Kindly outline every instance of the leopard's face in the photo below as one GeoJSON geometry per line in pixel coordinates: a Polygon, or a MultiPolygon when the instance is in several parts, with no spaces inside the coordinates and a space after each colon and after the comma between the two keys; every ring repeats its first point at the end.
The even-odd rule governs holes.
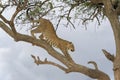
{"type": "Polygon", "coordinates": [[[69,42],[67,46],[67,49],[73,52],[74,50],[75,52],[74,46],[72,42],[69,42]]]}

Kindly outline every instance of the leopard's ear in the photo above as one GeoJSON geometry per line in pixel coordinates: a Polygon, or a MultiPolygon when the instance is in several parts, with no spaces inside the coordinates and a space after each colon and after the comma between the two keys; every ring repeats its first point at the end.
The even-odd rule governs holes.
{"type": "Polygon", "coordinates": [[[70,42],[68,43],[72,44],[74,43],[70,42]]]}

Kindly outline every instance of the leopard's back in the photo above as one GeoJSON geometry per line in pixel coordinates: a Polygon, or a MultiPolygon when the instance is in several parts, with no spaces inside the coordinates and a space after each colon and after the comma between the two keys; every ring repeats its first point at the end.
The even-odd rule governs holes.
{"type": "Polygon", "coordinates": [[[43,27],[45,28],[41,28],[45,30],[42,30],[42,35],[43,33],[44,38],[46,38],[46,40],[51,41],[52,39],[52,41],[57,38],[57,35],[52,23],[48,20],[46,19],[41,18],[40,23],[43,25],[39,27],[43,27]]]}
{"type": "Polygon", "coordinates": [[[61,49],[67,49],[65,50],[69,51],[67,50],[74,51],[74,46],[72,42],[65,40],[61,38],[58,38],[59,45],[57,46],[61,49]]]}
{"type": "Polygon", "coordinates": [[[50,41],[47,40],[48,43],[53,46],[62,50],[63,51],[68,51],[69,50],[73,52],[74,51],[74,47],[73,43],[66,40],[62,39],[58,37],[57,38],[49,40],[50,41]]]}

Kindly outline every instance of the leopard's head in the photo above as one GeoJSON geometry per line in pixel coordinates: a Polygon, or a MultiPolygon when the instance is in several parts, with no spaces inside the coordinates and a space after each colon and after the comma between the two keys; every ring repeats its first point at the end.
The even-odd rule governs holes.
{"type": "Polygon", "coordinates": [[[75,52],[74,46],[72,42],[69,42],[67,45],[67,49],[73,52],[74,50],[75,52]]]}

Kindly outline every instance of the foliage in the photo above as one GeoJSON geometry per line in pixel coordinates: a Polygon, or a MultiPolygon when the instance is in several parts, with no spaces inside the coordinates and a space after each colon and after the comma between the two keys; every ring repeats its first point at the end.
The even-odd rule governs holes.
{"type": "MultiPolygon", "coordinates": [[[[103,11],[103,6],[94,4],[89,1],[77,2],[73,0],[43,0],[45,1],[41,0],[29,0],[26,6],[19,14],[16,18],[16,24],[18,24],[22,23],[21,26],[24,23],[28,24],[29,20],[32,19],[32,20],[39,19],[41,17],[46,17],[50,19],[51,20],[53,19],[57,21],[58,22],[55,24],[58,29],[58,27],[64,20],[65,23],[61,25],[72,26],[74,29],[75,27],[74,23],[78,24],[81,22],[77,22],[82,20],[83,23],[87,23],[86,22],[91,20],[92,22],[95,18],[98,22],[98,24],[100,24],[100,20],[103,19],[104,16],[103,11]],[[28,11],[28,14],[25,13],[28,11]],[[65,22],[65,20],[66,20],[68,21],[65,22]],[[29,18],[28,16],[29,14],[29,18]]],[[[18,0],[16,1],[12,0],[9,2],[5,2],[1,5],[6,7],[6,6],[10,5],[10,7],[13,7],[19,5],[17,4],[22,3],[22,1],[20,2],[18,0]]],[[[1,7],[1,8],[5,9],[2,7],[1,7]]]]}

